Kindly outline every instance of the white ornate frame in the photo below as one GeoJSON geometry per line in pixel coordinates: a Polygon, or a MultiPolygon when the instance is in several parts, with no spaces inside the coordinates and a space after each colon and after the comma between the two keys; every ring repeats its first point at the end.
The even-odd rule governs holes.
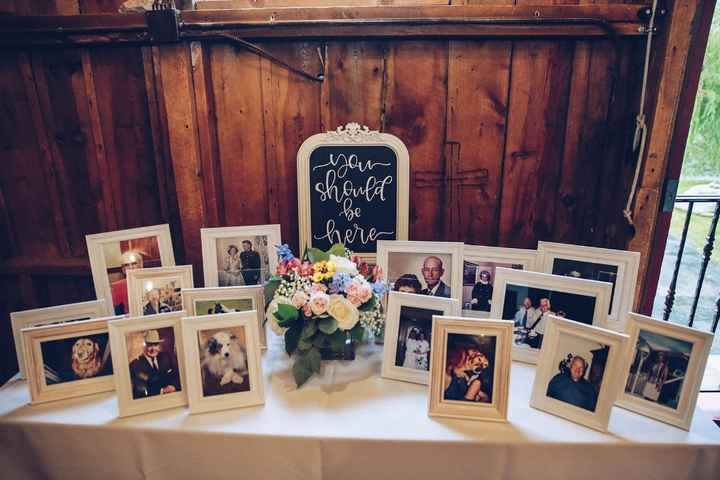
{"type": "Polygon", "coordinates": [[[127,274],[129,305],[129,316],[134,317],[143,317],[143,306],[142,299],[144,282],[153,279],[160,279],[169,280],[176,279],[180,281],[181,295],[182,298],[182,290],[194,287],[193,280],[192,265],[181,265],[183,266],[165,267],[158,267],[129,270],[127,274]]]}
{"type": "Polygon", "coordinates": [[[104,299],[96,300],[29,310],[19,311],[10,313],[11,325],[14,343],[16,351],[18,365],[20,378],[25,378],[26,374],[24,365],[23,344],[21,330],[24,328],[75,321],[79,318],[84,318],[93,319],[103,317],[107,315],[107,303],[104,299]]]}
{"type": "Polygon", "coordinates": [[[684,326],[670,323],[635,313],[629,313],[625,331],[629,336],[628,354],[626,363],[623,367],[623,387],[616,402],[618,406],[686,430],[690,428],[705,368],[713,341],[713,334],[684,326]],[[686,380],[682,388],[677,410],[672,408],[642,399],[626,393],[624,389],[635,356],[636,346],[640,330],[648,331],[657,334],[692,343],[691,356],[685,376],[686,380]]]}
{"type": "MultiPolygon", "coordinates": [[[[465,244],[463,252],[463,264],[458,274],[460,278],[462,292],[463,284],[464,264],[466,260],[472,262],[487,262],[511,264],[523,265],[523,271],[536,271],[539,257],[537,250],[486,246],[478,246],[465,244]]],[[[467,317],[484,318],[489,318],[491,314],[479,314],[472,310],[462,308],[462,315],[467,317]]],[[[461,294],[460,299],[461,307],[464,307],[461,294]]]]}
{"type": "MultiPolygon", "coordinates": [[[[24,328],[22,332],[23,350],[27,367],[28,384],[31,396],[31,404],[35,404],[88,395],[114,390],[115,386],[112,374],[99,377],[82,379],[51,385],[47,385],[44,372],[44,365],[41,346],[42,342],[99,334],[108,332],[108,321],[124,318],[123,316],[113,316],[56,325],[48,325],[24,328]]],[[[112,347],[108,340],[108,348],[112,347]]]]}
{"type": "Polygon", "coordinates": [[[185,373],[181,324],[181,319],[186,315],[183,311],[140,317],[134,317],[108,322],[108,328],[111,345],[115,388],[117,392],[118,404],[118,417],[124,417],[187,405],[187,385],[185,373]],[[133,399],[126,340],[126,335],[131,332],[158,329],[172,327],[174,331],[175,346],[181,391],[144,398],[133,399]]]}
{"type": "Polygon", "coordinates": [[[381,376],[386,378],[428,385],[429,381],[429,372],[396,366],[395,362],[397,351],[397,338],[399,334],[399,325],[401,309],[403,306],[442,311],[442,316],[460,316],[460,303],[457,299],[398,292],[389,292],[385,326],[384,343],[381,376]]]}
{"type": "Polygon", "coordinates": [[[204,317],[209,315],[198,315],[195,306],[195,301],[212,300],[245,299],[251,299],[253,303],[253,307],[251,311],[255,312],[257,321],[259,336],[259,345],[263,348],[267,348],[267,338],[264,323],[264,316],[265,312],[264,303],[264,289],[263,285],[255,285],[251,286],[214,287],[182,289],[182,293],[183,307],[189,317],[204,317]]]}
{"type": "MultiPolygon", "coordinates": [[[[349,123],[344,126],[339,126],[336,130],[314,135],[305,140],[299,149],[297,156],[298,208],[300,252],[304,251],[306,247],[312,247],[311,216],[309,174],[309,163],[312,152],[317,148],[322,146],[365,145],[385,146],[391,148],[395,153],[397,160],[397,193],[396,240],[406,240],[408,236],[409,210],[409,154],[407,148],[399,138],[393,135],[370,130],[367,126],[362,126],[357,123],[349,123]]],[[[357,253],[361,258],[367,261],[375,261],[375,254],[367,253],[357,253]]]]}
{"type": "Polygon", "coordinates": [[[608,328],[622,332],[625,326],[624,321],[628,312],[632,311],[636,289],[640,257],[639,252],[573,245],[540,241],[538,245],[539,261],[538,270],[547,273],[552,273],[554,259],[572,260],[582,262],[617,266],[617,273],[614,293],[610,301],[611,309],[608,318],[608,328]]]}
{"type": "Polygon", "coordinates": [[[431,350],[430,375],[430,382],[428,400],[428,415],[432,417],[445,417],[496,422],[507,422],[512,335],[513,322],[509,321],[489,319],[471,319],[459,317],[450,317],[434,316],[433,321],[433,338],[431,350]],[[494,390],[491,404],[448,400],[443,400],[445,362],[447,355],[447,338],[449,333],[480,336],[488,335],[497,337],[495,353],[493,379],[494,390]]]}
{"type": "Polygon", "coordinates": [[[115,315],[110,285],[107,273],[107,265],[103,249],[103,244],[156,236],[158,240],[158,244],[161,262],[161,266],[175,266],[175,261],[170,231],[168,223],[159,225],[151,226],[94,234],[86,235],[86,242],[93,279],[94,287],[97,298],[108,298],[108,309],[105,315],[115,315]]]}
{"type": "Polygon", "coordinates": [[[614,331],[578,323],[550,315],[538,363],[530,401],[530,406],[600,431],[606,432],[612,407],[620,392],[625,378],[623,367],[626,363],[628,336],[614,331]],[[549,381],[557,372],[558,366],[555,360],[555,353],[559,345],[560,335],[569,335],[600,343],[610,347],[598,396],[595,411],[593,412],[547,396],[546,394],[549,381]]]}
{"type": "Polygon", "coordinates": [[[183,344],[183,353],[185,360],[189,409],[191,414],[241,407],[260,405],[265,403],[261,356],[258,341],[258,333],[255,312],[235,312],[229,313],[196,317],[187,317],[182,319],[183,344]],[[202,393],[202,376],[200,364],[201,360],[199,351],[198,332],[202,330],[224,328],[241,327],[245,328],[247,364],[251,389],[246,392],[240,392],[208,397],[204,397],[202,393]]]}
{"type": "Polygon", "coordinates": [[[278,262],[278,258],[273,247],[281,244],[281,226],[278,224],[267,224],[269,225],[241,226],[210,228],[201,228],[201,239],[203,263],[204,281],[204,287],[218,287],[218,269],[216,240],[222,238],[242,237],[253,236],[266,236],[268,240],[269,275],[273,275],[277,268],[278,262]]]}
{"type": "MultiPolygon", "coordinates": [[[[579,279],[543,273],[509,269],[498,267],[496,273],[490,316],[494,318],[502,318],[507,283],[535,288],[559,291],[587,296],[591,296],[596,298],[595,308],[593,314],[592,325],[606,327],[610,296],[612,291],[610,283],[591,280],[579,279]]],[[[538,362],[539,349],[529,349],[513,346],[513,360],[534,364],[538,362]]]]}

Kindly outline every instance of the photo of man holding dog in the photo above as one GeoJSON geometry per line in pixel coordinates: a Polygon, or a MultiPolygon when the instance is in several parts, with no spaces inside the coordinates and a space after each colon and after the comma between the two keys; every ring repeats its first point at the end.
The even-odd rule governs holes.
{"type": "Polygon", "coordinates": [[[142,353],[131,361],[129,365],[133,394],[133,398],[137,399],[176,392],[181,390],[176,355],[174,351],[174,339],[172,327],[155,330],[150,330],[143,332],[134,332],[130,335],[143,335],[143,346],[142,353]]]}

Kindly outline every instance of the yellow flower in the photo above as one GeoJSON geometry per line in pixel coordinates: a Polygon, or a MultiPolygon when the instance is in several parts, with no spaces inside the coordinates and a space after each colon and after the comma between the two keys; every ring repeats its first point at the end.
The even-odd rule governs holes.
{"type": "Polygon", "coordinates": [[[318,261],[313,266],[314,273],[312,277],[314,282],[320,282],[320,281],[332,278],[334,274],[336,269],[336,265],[331,261],[318,261]]]}
{"type": "Polygon", "coordinates": [[[326,312],[333,317],[337,321],[339,330],[350,330],[356,325],[359,319],[359,310],[346,298],[344,296],[335,294],[336,295],[330,295],[330,301],[326,312]]]}

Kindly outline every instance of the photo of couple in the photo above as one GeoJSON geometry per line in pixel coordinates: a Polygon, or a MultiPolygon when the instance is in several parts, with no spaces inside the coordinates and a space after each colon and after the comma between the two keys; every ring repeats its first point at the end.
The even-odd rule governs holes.
{"type": "Polygon", "coordinates": [[[432,328],[432,315],[443,315],[442,311],[412,307],[402,306],[400,310],[400,319],[398,331],[395,365],[399,367],[428,371],[432,328]]]}
{"type": "Polygon", "coordinates": [[[447,351],[444,371],[443,400],[488,403],[493,403],[493,382],[495,353],[497,336],[482,336],[450,333],[447,337],[447,351]]]}
{"type": "Polygon", "coordinates": [[[218,286],[228,286],[259,285],[267,279],[269,270],[268,241],[266,236],[254,236],[246,238],[217,238],[218,286]]]}
{"type": "Polygon", "coordinates": [[[451,287],[446,283],[452,276],[452,272],[446,271],[446,267],[450,262],[450,255],[441,254],[426,256],[419,256],[415,254],[393,252],[389,256],[389,271],[388,278],[393,284],[393,290],[403,292],[449,298],[451,297],[451,287]]]}

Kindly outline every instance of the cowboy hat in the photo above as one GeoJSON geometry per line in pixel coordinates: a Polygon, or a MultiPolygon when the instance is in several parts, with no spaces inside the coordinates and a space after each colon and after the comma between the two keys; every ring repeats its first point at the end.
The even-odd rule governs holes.
{"type": "Polygon", "coordinates": [[[161,339],[157,330],[150,330],[145,333],[145,343],[160,343],[164,341],[164,339],[161,339]]]}

